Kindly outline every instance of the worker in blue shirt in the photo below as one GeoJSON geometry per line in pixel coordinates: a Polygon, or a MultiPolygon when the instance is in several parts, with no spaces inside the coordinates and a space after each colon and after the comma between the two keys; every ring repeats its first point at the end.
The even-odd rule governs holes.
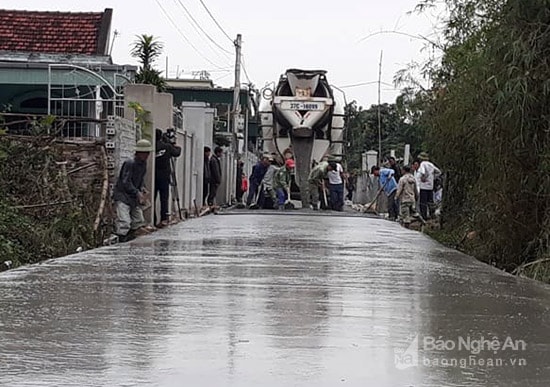
{"type": "Polygon", "coordinates": [[[385,193],[388,199],[388,211],[389,219],[393,221],[397,220],[398,210],[398,205],[395,199],[397,188],[397,183],[394,177],[395,170],[387,168],[381,168],[377,166],[372,166],[371,173],[379,178],[379,182],[385,193]]]}

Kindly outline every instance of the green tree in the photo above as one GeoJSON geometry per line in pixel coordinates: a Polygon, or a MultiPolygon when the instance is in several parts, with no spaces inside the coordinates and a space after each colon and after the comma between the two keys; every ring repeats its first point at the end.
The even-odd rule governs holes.
{"type": "Polygon", "coordinates": [[[347,135],[346,153],[347,157],[347,166],[348,170],[361,169],[362,154],[366,149],[366,124],[364,112],[362,107],[358,106],[356,100],[346,106],[346,116],[348,120],[347,125],[348,130],[347,135]]]}
{"type": "Polygon", "coordinates": [[[161,72],[153,67],[154,63],[162,53],[164,46],[158,39],[151,35],[138,35],[131,51],[132,56],[139,59],[141,65],[135,79],[136,83],[150,84],[156,86],[157,90],[161,92],[166,90],[166,81],[161,77],[161,72]]]}
{"type": "MultiPolygon", "coordinates": [[[[434,83],[432,98],[424,112],[429,147],[443,169],[449,172],[448,186],[444,205],[450,229],[466,228],[476,230],[479,236],[478,244],[471,249],[475,255],[502,268],[513,270],[520,264],[550,257],[550,130],[550,82],[547,77],[550,70],[550,58],[547,54],[550,43],[550,9],[548,0],[446,0],[447,16],[444,32],[445,45],[441,62],[437,64],[431,74],[434,83]]],[[[421,2],[420,9],[432,5],[435,1],[428,0],[421,2]]]]}
{"type": "MultiPolygon", "coordinates": [[[[387,103],[380,105],[382,157],[389,156],[390,150],[396,150],[397,157],[402,157],[404,152],[404,145],[411,144],[411,154],[413,155],[422,150],[423,136],[423,114],[424,102],[421,97],[421,93],[414,93],[409,90],[397,97],[396,103],[391,104],[387,103]]],[[[361,154],[369,149],[378,150],[378,105],[373,105],[365,110],[354,101],[346,106],[348,119],[348,138],[346,154],[348,155],[348,168],[353,169],[361,167],[361,154]]]]}

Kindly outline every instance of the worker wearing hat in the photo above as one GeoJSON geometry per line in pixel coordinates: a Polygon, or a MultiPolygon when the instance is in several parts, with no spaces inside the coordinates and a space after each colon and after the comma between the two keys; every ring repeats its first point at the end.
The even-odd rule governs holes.
{"type": "Polygon", "coordinates": [[[279,169],[276,173],[273,180],[273,187],[277,194],[278,206],[279,210],[284,210],[285,205],[290,199],[290,194],[291,174],[295,167],[295,163],[293,159],[286,159],[284,166],[279,169]]]}
{"type": "MultiPolygon", "coordinates": [[[[310,199],[310,203],[314,211],[318,209],[319,201],[319,190],[321,189],[323,193],[323,197],[327,197],[326,196],[324,181],[327,177],[328,171],[330,167],[328,161],[322,161],[312,168],[309,174],[308,179],[308,191],[310,199]]],[[[327,205],[326,200],[323,201],[325,206],[327,205]]]]}
{"type": "Polygon", "coordinates": [[[262,190],[259,196],[258,203],[260,208],[273,208],[273,207],[277,208],[277,196],[276,192],[274,188],[274,178],[279,169],[275,164],[275,159],[270,155],[267,156],[269,164],[267,169],[261,182],[262,190]],[[268,197],[272,201],[270,202],[267,201],[268,197]]]}
{"type": "Polygon", "coordinates": [[[115,231],[119,238],[123,242],[129,240],[136,236],[148,233],[144,228],[145,222],[142,210],[140,206],[145,204],[145,192],[144,182],[147,169],[147,160],[153,149],[149,140],[141,139],[136,143],[134,159],[127,160],[122,165],[118,179],[115,185],[113,195],[117,216],[115,224],[115,231]]]}
{"type": "Polygon", "coordinates": [[[422,161],[429,161],[429,154],[426,152],[422,152],[418,155],[418,159],[422,161]]]}

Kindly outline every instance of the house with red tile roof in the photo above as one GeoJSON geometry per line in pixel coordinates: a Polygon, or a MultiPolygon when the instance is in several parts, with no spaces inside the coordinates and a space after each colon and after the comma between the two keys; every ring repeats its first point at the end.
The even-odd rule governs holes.
{"type": "MultiPolygon", "coordinates": [[[[115,114],[117,95],[121,93],[123,85],[131,81],[137,70],[135,66],[113,64],[109,51],[110,31],[113,10],[108,8],[101,12],[53,12],[18,10],[0,10],[0,113],[48,115],[71,118],[80,121],[89,118],[98,121],[115,114]]],[[[89,132],[96,124],[79,124],[81,134],[89,132]]],[[[10,131],[17,131],[22,125],[8,126],[10,131]]],[[[5,115],[5,121],[10,121],[10,115],[5,115]]],[[[21,121],[18,117],[11,121],[21,121]]]]}
{"type": "Polygon", "coordinates": [[[9,10],[0,10],[0,57],[4,58],[11,52],[17,55],[21,53],[64,54],[99,56],[108,56],[108,41],[113,9],[105,9],[104,12],[82,12],[78,13],[64,12],[48,12],[9,10]]]}

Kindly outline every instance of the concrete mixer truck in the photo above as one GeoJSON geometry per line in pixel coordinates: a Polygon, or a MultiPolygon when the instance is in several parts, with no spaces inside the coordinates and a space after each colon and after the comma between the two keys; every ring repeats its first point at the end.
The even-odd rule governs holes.
{"type": "Polygon", "coordinates": [[[286,158],[293,157],[295,161],[295,183],[291,197],[301,200],[303,208],[309,206],[309,197],[307,179],[313,164],[320,161],[326,156],[333,156],[338,162],[343,159],[344,146],[345,106],[343,98],[335,94],[326,77],[326,70],[309,70],[289,69],[280,78],[278,83],[274,88],[266,87],[261,90],[259,107],[260,119],[260,125],[263,143],[263,152],[274,155],[282,161],[286,158]]]}

